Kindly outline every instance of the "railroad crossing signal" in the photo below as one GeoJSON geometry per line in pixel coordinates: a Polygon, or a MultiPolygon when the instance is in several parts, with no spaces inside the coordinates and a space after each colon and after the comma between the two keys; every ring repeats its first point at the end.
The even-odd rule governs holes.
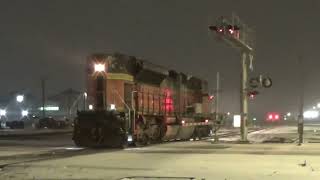
{"type": "Polygon", "coordinates": [[[261,75],[258,77],[254,77],[249,80],[249,84],[251,88],[259,88],[257,87],[270,88],[272,85],[272,79],[269,77],[264,77],[261,75]]]}
{"type": "Polygon", "coordinates": [[[240,29],[237,25],[233,25],[230,24],[223,26],[209,26],[209,29],[212,31],[214,31],[218,33],[227,35],[234,36],[237,38],[239,38],[240,29]]]}
{"type": "Polygon", "coordinates": [[[249,90],[248,95],[251,100],[255,99],[255,97],[260,93],[258,91],[254,90],[255,91],[250,91],[249,90]]]}
{"type": "Polygon", "coordinates": [[[247,97],[248,90],[247,85],[248,87],[248,68],[247,57],[250,57],[250,69],[252,69],[252,63],[254,51],[255,44],[254,31],[241,21],[239,17],[233,14],[232,15],[231,19],[227,19],[223,17],[217,19],[216,25],[209,26],[209,30],[215,32],[216,36],[221,39],[226,43],[230,45],[234,48],[239,51],[241,58],[241,83],[240,94],[241,104],[240,108],[241,116],[241,141],[247,142],[247,124],[246,122],[248,118],[248,95],[247,97]]]}
{"type": "Polygon", "coordinates": [[[270,88],[272,86],[272,82],[271,78],[267,77],[263,77],[261,74],[260,76],[251,78],[249,81],[249,85],[251,89],[249,91],[248,89],[248,94],[247,94],[248,96],[251,100],[255,98],[259,93],[260,92],[254,89],[259,88],[270,88]]]}

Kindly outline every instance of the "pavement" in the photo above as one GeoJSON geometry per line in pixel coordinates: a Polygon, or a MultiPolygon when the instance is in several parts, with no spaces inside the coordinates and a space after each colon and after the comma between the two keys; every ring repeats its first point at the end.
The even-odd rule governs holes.
{"type": "MultiPolygon", "coordinates": [[[[77,179],[161,179],[181,179],[194,178],[198,179],[245,180],[263,180],[270,179],[293,180],[297,179],[316,180],[320,180],[320,144],[313,140],[318,139],[320,130],[319,126],[311,126],[305,128],[305,133],[306,143],[298,147],[296,143],[263,143],[270,139],[277,137],[282,137],[290,139],[296,139],[296,127],[275,127],[249,133],[250,144],[241,144],[237,143],[238,135],[223,138],[221,143],[215,144],[209,139],[201,141],[184,141],[165,143],[138,148],[128,148],[123,150],[113,149],[87,149],[77,148],[68,143],[67,136],[58,137],[47,141],[52,143],[41,146],[45,150],[42,152],[33,150],[34,157],[27,153],[18,155],[14,160],[12,155],[4,155],[0,148],[0,161],[2,165],[0,172],[0,179],[77,179]]],[[[15,146],[11,144],[6,147],[14,149],[15,146]]],[[[32,149],[31,144],[24,146],[32,149]]]]}

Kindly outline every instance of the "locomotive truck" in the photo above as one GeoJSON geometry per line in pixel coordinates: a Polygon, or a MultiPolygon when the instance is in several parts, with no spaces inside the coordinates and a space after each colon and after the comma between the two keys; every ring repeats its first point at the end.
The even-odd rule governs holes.
{"type": "Polygon", "coordinates": [[[194,76],[189,75],[156,65],[148,61],[118,53],[111,54],[93,54],[88,57],[86,66],[87,102],[90,108],[88,110],[78,111],[74,124],[73,139],[76,145],[90,147],[122,147],[130,144],[143,145],[165,141],[178,140],[187,140],[193,138],[200,138],[209,136],[213,125],[213,119],[209,111],[209,103],[207,81],[198,78],[194,76]]]}

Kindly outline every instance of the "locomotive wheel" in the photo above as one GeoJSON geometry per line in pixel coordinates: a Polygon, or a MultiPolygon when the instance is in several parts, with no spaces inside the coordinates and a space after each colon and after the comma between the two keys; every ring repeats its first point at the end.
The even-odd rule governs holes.
{"type": "Polygon", "coordinates": [[[160,142],[161,140],[161,131],[159,126],[157,125],[153,125],[152,127],[151,125],[150,132],[151,130],[150,135],[150,137],[153,143],[154,142],[160,142]]]}
{"type": "Polygon", "coordinates": [[[135,146],[139,147],[148,145],[149,143],[150,145],[150,140],[147,134],[146,133],[143,133],[139,134],[136,141],[135,142],[135,146]]]}
{"type": "Polygon", "coordinates": [[[136,147],[140,147],[145,146],[149,144],[149,141],[146,137],[145,139],[137,141],[135,141],[135,145],[136,147]]]}
{"type": "Polygon", "coordinates": [[[103,138],[102,128],[83,129],[82,129],[76,128],[73,140],[77,146],[94,147],[98,147],[102,146],[103,138]]]}

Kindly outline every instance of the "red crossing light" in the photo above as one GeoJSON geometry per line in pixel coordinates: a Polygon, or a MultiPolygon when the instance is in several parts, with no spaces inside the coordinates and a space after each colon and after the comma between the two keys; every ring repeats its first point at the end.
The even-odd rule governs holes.
{"type": "Polygon", "coordinates": [[[212,101],[213,99],[214,101],[214,95],[209,95],[208,99],[212,101]]]}
{"type": "Polygon", "coordinates": [[[260,93],[257,91],[249,91],[247,95],[248,95],[250,99],[254,99],[256,96],[257,95],[260,93]]]}

